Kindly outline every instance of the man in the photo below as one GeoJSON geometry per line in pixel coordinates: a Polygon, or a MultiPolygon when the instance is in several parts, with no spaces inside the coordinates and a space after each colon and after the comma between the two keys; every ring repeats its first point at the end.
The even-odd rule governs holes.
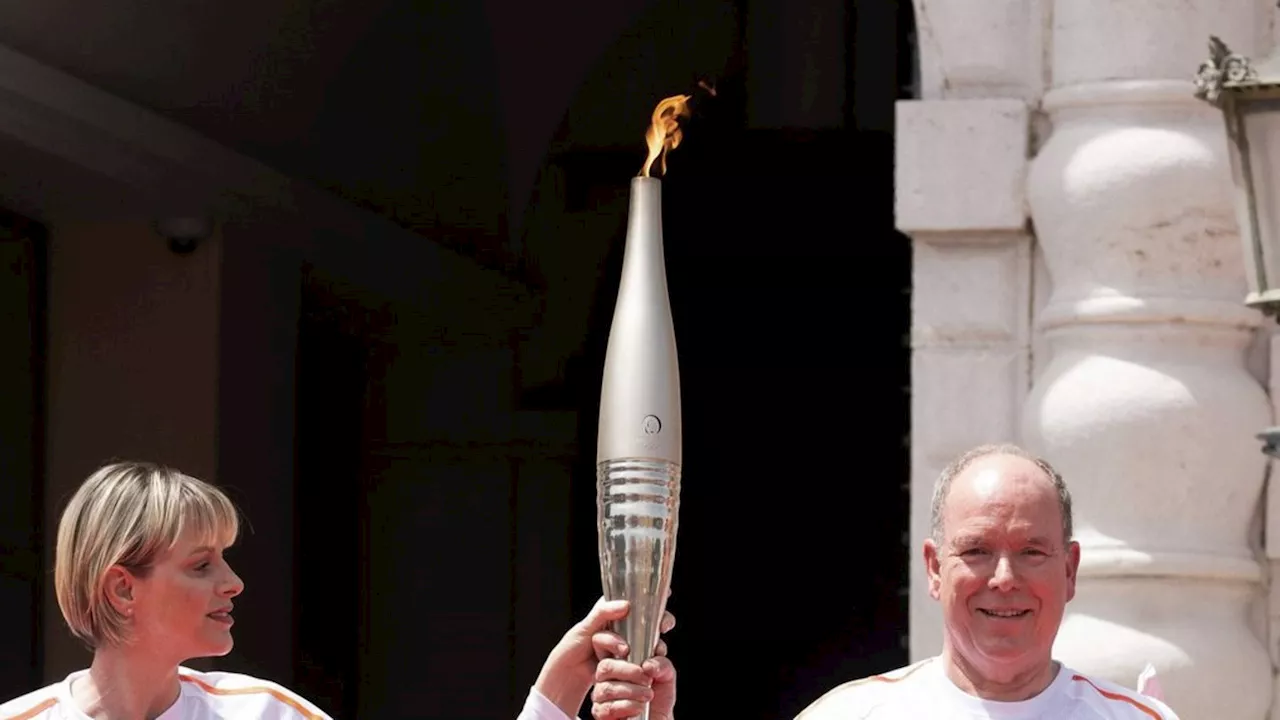
{"type": "Polygon", "coordinates": [[[1072,539],[1071,498],[1060,475],[1047,463],[1010,444],[978,447],[961,456],[942,473],[933,490],[931,537],[924,541],[923,550],[931,597],[941,602],[944,624],[943,648],[940,655],[891,672],[844,684],[828,692],[800,714],[796,720],[968,720],[986,718],[1006,720],[1178,720],[1164,703],[1101,679],[1087,677],[1051,659],[1052,646],[1068,602],[1074,595],[1081,548],[1072,539]]]}

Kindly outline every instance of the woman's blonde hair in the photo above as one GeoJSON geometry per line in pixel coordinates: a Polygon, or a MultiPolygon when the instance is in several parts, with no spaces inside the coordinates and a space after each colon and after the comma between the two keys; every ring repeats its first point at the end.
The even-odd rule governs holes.
{"type": "Polygon", "coordinates": [[[213,485],[158,464],[146,462],[117,462],[101,467],[83,482],[62,513],[57,536],[54,586],[61,611],[72,632],[92,648],[121,645],[128,640],[127,619],[107,600],[105,582],[109,568],[119,565],[138,577],[146,577],[154,563],[190,528],[200,539],[199,543],[224,547],[233,543],[239,531],[239,517],[229,497],[213,485]]]}

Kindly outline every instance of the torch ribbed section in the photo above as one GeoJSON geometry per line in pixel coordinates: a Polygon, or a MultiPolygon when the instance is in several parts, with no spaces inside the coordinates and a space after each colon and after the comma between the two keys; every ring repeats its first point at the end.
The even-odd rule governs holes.
{"type": "Polygon", "coordinates": [[[603,589],[606,599],[625,599],[631,603],[631,611],[615,630],[630,644],[629,661],[638,664],[652,656],[670,584],[676,541],[680,485],[680,466],[670,462],[641,459],[619,459],[602,462],[597,467],[597,494],[599,550],[603,589]]]}

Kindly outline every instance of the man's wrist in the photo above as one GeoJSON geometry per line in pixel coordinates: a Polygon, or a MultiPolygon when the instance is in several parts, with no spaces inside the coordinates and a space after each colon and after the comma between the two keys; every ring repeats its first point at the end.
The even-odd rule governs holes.
{"type": "Polygon", "coordinates": [[[590,689],[590,684],[583,685],[579,682],[554,681],[541,674],[534,685],[534,689],[540,694],[563,711],[565,715],[571,718],[576,716],[590,689]]]}

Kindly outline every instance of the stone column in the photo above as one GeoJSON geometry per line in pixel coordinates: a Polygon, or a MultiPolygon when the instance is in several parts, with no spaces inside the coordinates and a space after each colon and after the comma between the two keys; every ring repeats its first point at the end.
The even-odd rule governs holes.
{"type": "Polygon", "coordinates": [[[1025,180],[1030,142],[1029,104],[1037,99],[1041,85],[1041,14],[1037,0],[914,0],[921,69],[919,100],[899,102],[896,109],[896,224],[913,242],[912,330],[911,524],[907,541],[911,547],[909,654],[913,660],[936,654],[942,647],[942,625],[938,604],[930,598],[919,545],[929,532],[929,507],[934,481],[950,458],[976,444],[1015,440],[1028,387],[1033,246],[1027,227],[1025,180]]]}
{"type": "Polygon", "coordinates": [[[1271,666],[1256,624],[1264,574],[1249,541],[1266,469],[1254,433],[1271,423],[1268,396],[1246,369],[1245,353],[1261,317],[1242,305],[1245,286],[1220,114],[1193,97],[1190,77],[1207,52],[1207,36],[1217,33],[1242,52],[1254,51],[1264,17],[1260,3],[1213,0],[1054,0],[1051,23],[1051,83],[1041,105],[1054,129],[1032,164],[1027,186],[1031,214],[1052,283],[1052,294],[1035,323],[1050,353],[1024,409],[1024,441],[1060,467],[1076,499],[1076,534],[1083,547],[1079,589],[1059,636],[1055,654],[1070,665],[1132,687],[1145,663],[1154,662],[1171,705],[1186,720],[1265,718],[1271,698],[1271,666]]]}
{"type": "MultiPolygon", "coordinates": [[[[1271,479],[1265,492],[1264,509],[1262,514],[1263,534],[1259,540],[1267,559],[1267,575],[1271,580],[1267,595],[1267,610],[1265,620],[1267,642],[1273,669],[1280,665],[1280,584],[1274,580],[1280,572],[1280,488],[1276,487],[1278,464],[1272,461],[1270,472],[1271,479]]],[[[1273,417],[1280,417],[1280,333],[1273,324],[1265,343],[1268,348],[1267,358],[1270,366],[1260,373],[1268,376],[1273,417]]],[[[1273,693],[1269,720],[1280,720],[1280,674],[1276,674],[1273,684],[1273,693]]]]}

